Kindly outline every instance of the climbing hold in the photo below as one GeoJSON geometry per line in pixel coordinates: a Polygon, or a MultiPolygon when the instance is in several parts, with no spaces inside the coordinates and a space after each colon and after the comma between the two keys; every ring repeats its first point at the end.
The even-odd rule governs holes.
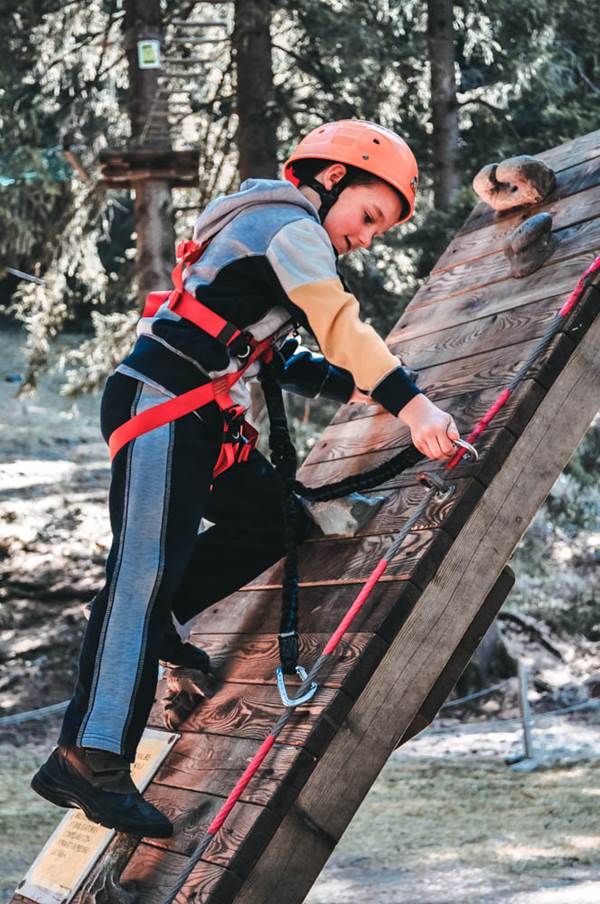
{"type": "Polygon", "coordinates": [[[165,669],[167,689],[162,702],[163,706],[163,715],[166,727],[170,730],[176,730],[179,726],[195,709],[204,698],[209,698],[214,695],[216,682],[213,676],[207,675],[200,670],[178,667],[165,669]]]}
{"type": "Polygon", "coordinates": [[[547,213],[539,213],[529,218],[513,230],[507,237],[504,243],[504,250],[509,260],[511,268],[511,276],[519,278],[530,274],[538,270],[547,259],[551,256],[558,245],[558,241],[552,232],[552,216],[547,213]]]}
{"type": "Polygon", "coordinates": [[[529,155],[520,155],[506,160],[501,163],[488,164],[480,170],[473,180],[473,188],[482,200],[499,212],[526,205],[540,204],[554,189],[556,180],[554,171],[543,162],[529,155]]]}

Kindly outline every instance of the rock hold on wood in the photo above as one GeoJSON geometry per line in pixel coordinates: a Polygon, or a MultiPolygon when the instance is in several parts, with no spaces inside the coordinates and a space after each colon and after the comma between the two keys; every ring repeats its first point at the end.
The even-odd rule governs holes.
{"type": "Polygon", "coordinates": [[[308,500],[302,500],[308,512],[317,525],[326,537],[332,535],[350,537],[355,536],[361,528],[365,527],[386,500],[385,496],[367,497],[355,492],[339,499],[325,502],[312,502],[308,500]]]}
{"type": "Polygon", "coordinates": [[[553,253],[558,245],[558,241],[552,233],[552,216],[547,213],[539,213],[523,222],[508,235],[504,243],[504,251],[509,260],[511,267],[511,277],[524,277],[538,270],[553,253]]]}
{"type": "Polygon", "coordinates": [[[526,205],[539,204],[554,190],[556,178],[554,171],[543,162],[529,155],[522,155],[507,159],[501,163],[488,164],[480,170],[473,180],[473,188],[482,200],[490,205],[494,210],[503,211],[526,205]]]}
{"type": "Polygon", "coordinates": [[[167,691],[163,699],[163,712],[165,725],[171,731],[176,730],[181,724],[196,708],[203,699],[212,697],[214,693],[216,682],[214,677],[197,670],[179,667],[165,669],[165,676],[167,683],[167,691]]]}

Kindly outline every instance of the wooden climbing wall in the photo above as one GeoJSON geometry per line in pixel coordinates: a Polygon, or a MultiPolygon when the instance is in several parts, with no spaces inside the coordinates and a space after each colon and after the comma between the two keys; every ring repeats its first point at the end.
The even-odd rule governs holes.
{"type": "MultiPolygon", "coordinates": [[[[340,653],[312,703],[297,714],[194,871],[177,902],[291,904],[302,901],[392,750],[432,719],[496,613],[513,581],[505,562],[578,443],[600,405],[599,320],[600,293],[595,287],[478,443],[480,463],[462,462],[453,475],[457,491],[445,505],[435,505],[406,541],[340,648],[340,653]]],[[[557,187],[545,204],[500,215],[479,203],[391,333],[388,344],[419,374],[419,383],[431,398],[453,414],[465,435],[519,367],[570,290],[600,250],[600,130],[540,155],[557,173],[557,187]],[[530,277],[512,280],[502,246],[505,235],[535,211],[551,212],[558,248],[544,266],[530,277]]],[[[105,888],[109,871],[114,896],[94,895],[93,886],[75,896],[77,904],[109,900],[158,904],[164,900],[210,822],[282,710],[274,680],[282,569],[279,563],[246,588],[201,614],[195,639],[219,662],[220,685],[213,699],[204,701],[180,727],[182,735],[146,795],[172,818],[181,820],[177,835],[170,841],[117,839],[98,866],[105,888]]],[[[300,567],[302,663],[312,663],[390,540],[423,496],[412,468],[384,486],[388,501],[355,539],[330,539],[314,534],[303,547],[300,567]]],[[[368,406],[347,406],[340,410],[301,469],[301,480],[314,485],[337,480],[385,461],[409,440],[399,421],[368,406]]],[[[162,727],[161,705],[157,701],[150,724],[162,727]]]]}

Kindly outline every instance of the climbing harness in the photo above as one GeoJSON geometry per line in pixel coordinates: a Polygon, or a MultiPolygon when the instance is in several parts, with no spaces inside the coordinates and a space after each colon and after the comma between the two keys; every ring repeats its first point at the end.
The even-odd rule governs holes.
{"type": "Polygon", "coordinates": [[[111,459],[128,443],[147,432],[180,418],[214,401],[223,413],[224,432],[219,454],[213,473],[215,478],[237,462],[246,461],[257,440],[257,431],[244,420],[245,409],[234,403],[229,391],[255,361],[269,361],[273,357],[272,337],[259,341],[213,311],[183,288],[183,269],[199,260],[208,243],[201,244],[191,241],[183,241],[177,247],[178,263],[172,273],[174,289],[169,292],[153,292],[148,295],[143,317],[151,317],[164,304],[181,317],[190,321],[226,347],[232,357],[238,358],[242,365],[239,369],[215,378],[209,382],[135,415],[116,429],[108,439],[111,459]]]}
{"type": "MultiPolygon", "coordinates": [[[[282,730],[300,705],[311,700],[319,687],[312,688],[320,672],[329,661],[344,635],[363,607],[377,583],[411,531],[437,496],[438,501],[447,500],[455,488],[442,477],[429,473],[416,475],[426,487],[426,494],[386,550],[309,671],[297,671],[302,682],[295,697],[290,698],[286,691],[282,671],[277,673],[279,690],[285,709],[245,770],[218,813],[207,828],[205,836],[194,851],[175,885],[162,904],[172,904],[189,879],[195,866],[199,862],[246,788],[261,766],[282,730]]],[[[532,365],[548,347],[553,337],[557,334],[591,282],[591,277],[600,271],[600,255],[587,269],[534,348],[508,385],[479,420],[467,438],[456,442],[457,452],[445,466],[444,474],[449,475],[465,457],[478,458],[473,443],[504,405],[518,384],[523,381],[532,365]]],[[[281,423],[275,425],[274,445],[278,453],[285,452],[286,443],[282,435],[281,423]]],[[[397,464],[404,454],[409,461],[413,447],[409,447],[393,459],[397,464]]],[[[353,477],[334,485],[338,492],[343,484],[346,488],[352,485],[353,477]]],[[[313,491],[293,480],[295,490],[313,491]]],[[[384,464],[371,473],[386,473],[384,464]]],[[[331,487],[321,487],[316,491],[331,491],[331,487]]],[[[366,478],[364,474],[358,476],[357,481],[366,478]]],[[[287,462],[284,469],[289,473],[287,462]]]]}

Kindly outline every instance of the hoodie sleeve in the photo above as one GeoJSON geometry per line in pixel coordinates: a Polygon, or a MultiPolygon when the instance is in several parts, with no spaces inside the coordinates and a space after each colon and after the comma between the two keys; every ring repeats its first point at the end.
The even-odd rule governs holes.
{"type": "Polygon", "coordinates": [[[358,302],[355,296],[345,290],[336,272],[334,252],[325,230],[311,219],[305,218],[291,222],[278,231],[267,248],[266,257],[284,291],[294,306],[303,312],[326,360],[336,367],[350,372],[357,386],[395,415],[420,391],[378,334],[372,327],[360,320],[358,302]]]}
{"type": "Polygon", "coordinates": [[[309,349],[299,345],[297,339],[291,338],[285,341],[279,352],[280,373],[279,378],[282,386],[289,392],[308,398],[323,398],[342,403],[347,403],[354,389],[354,382],[351,374],[332,365],[321,355],[313,352],[309,349]]]}

